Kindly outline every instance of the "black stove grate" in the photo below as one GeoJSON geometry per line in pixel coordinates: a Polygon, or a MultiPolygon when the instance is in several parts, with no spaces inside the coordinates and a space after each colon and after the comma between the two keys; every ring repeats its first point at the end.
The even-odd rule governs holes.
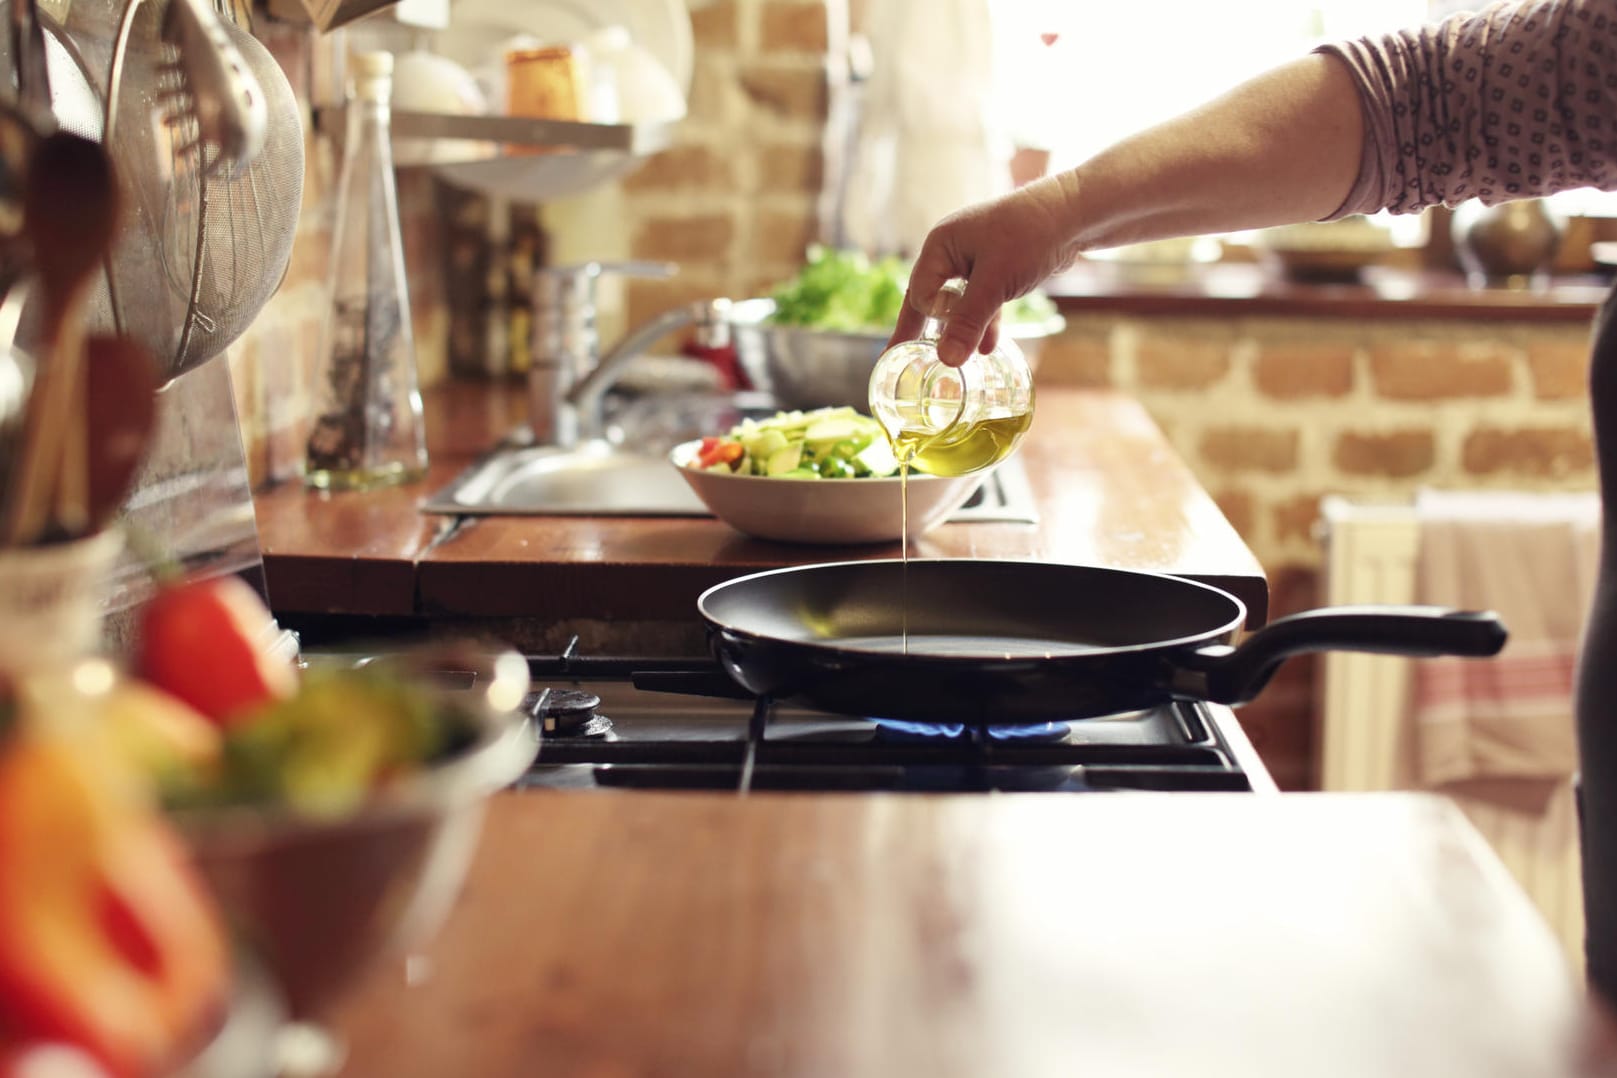
{"type": "Polygon", "coordinates": [[[541,717],[550,694],[568,694],[566,723],[544,736],[536,762],[522,786],[753,790],[851,790],[935,791],[1251,790],[1251,784],[1205,705],[1183,700],[1147,712],[1070,722],[1062,736],[999,738],[986,729],[966,727],[953,736],[893,736],[876,720],[803,711],[751,696],[708,660],[580,656],[572,646],[558,655],[528,658],[536,692],[530,697],[541,717]],[[579,694],[609,696],[608,685],[633,695],[632,719],[603,704],[598,715],[579,716],[579,694]]]}

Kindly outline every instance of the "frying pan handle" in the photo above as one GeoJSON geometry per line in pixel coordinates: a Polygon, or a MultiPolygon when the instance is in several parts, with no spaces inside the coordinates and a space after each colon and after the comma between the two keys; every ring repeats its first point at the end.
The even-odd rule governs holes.
{"type": "Polygon", "coordinates": [[[1217,703],[1242,704],[1257,696],[1282,662],[1293,655],[1330,650],[1341,650],[1416,657],[1453,656],[1485,657],[1497,654],[1507,641],[1507,629],[1492,611],[1461,611],[1442,606],[1334,606],[1283,617],[1258,630],[1237,647],[1219,646],[1199,648],[1184,658],[1182,676],[1175,678],[1175,688],[1217,703]]]}

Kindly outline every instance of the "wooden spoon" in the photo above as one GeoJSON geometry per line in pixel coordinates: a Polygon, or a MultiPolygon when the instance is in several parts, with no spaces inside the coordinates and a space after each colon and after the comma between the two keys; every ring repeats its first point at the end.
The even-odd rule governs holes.
{"type": "Polygon", "coordinates": [[[84,334],[81,308],[86,290],[113,238],[119,210],[119,191],[110,158],[96,142],[59,130],[39,140],[30,163],[24,197],[25,228],[44,298],[38,365],[15,475],[11,481],[3,537],[11,545],[37,542],[50,529],[69,537],[84,534],[88,519],[86,484],[88,427],[80,373],[84,334]],[[54,522],[50,516],[52,500],[57,502],[54,522]]]}
{"type": "Polygon", "coordinates": [[[89,534],[100,530],[122,507],[149,447],[156,418],[156,391],[159,383],[158,366],[149,352],[132,339],[98,334],[86,342],[86,421],[93,436],[89,448],[87,488],[87,521],[89,534]]]}

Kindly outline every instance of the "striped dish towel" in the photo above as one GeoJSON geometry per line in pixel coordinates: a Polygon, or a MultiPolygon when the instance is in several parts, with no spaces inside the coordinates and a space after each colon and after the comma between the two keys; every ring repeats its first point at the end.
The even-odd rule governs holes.
{"type": "Polygon", "coordinates": [[[1597,495],[1422,491],[1415,501],[1420,534],[1415,595],[1418,602],[1468,609],[1491,609],[1499,614],[1511,634],[1505,649],[1494,659],[1437,658],[1414,661],[1411,708],[1418,749],[1417,774],[1429,786],[1487,778],[1562,779],[1577,770],[1572,698],[1575,666],[1598,560],[1600,509],[1597,495]]]}

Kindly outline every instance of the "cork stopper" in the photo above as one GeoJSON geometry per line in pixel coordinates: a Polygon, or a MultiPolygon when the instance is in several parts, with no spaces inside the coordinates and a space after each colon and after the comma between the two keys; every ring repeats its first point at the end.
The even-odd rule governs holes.
{"type": "Polygon", "coordinates": [[[391,93],[391,84],[394,61],[391,53],[384,51],[365,51],[356,53],[352,57],[352,72],[353,96],[360,100],[388,103],[391,93]]]}

